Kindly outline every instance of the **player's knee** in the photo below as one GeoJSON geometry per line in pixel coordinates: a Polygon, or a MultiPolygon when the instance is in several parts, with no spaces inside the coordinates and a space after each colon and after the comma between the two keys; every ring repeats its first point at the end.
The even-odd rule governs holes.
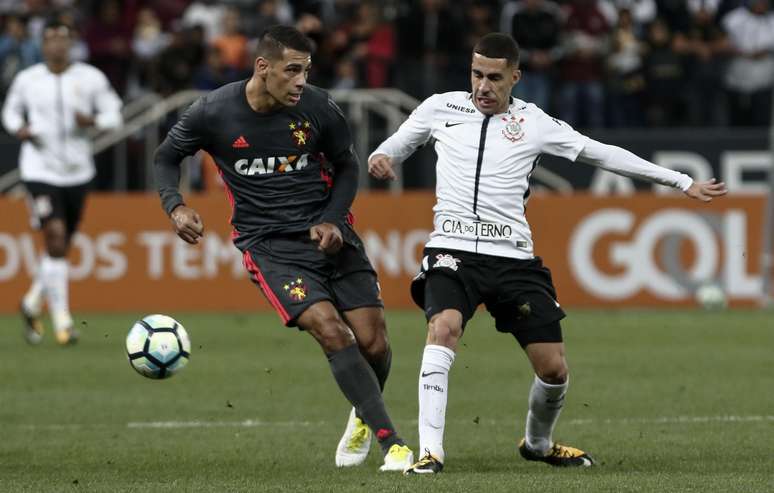
{"type": "Polygon", "coordinates": [[[386,335],[386,330],[375,330],[372,337],[364,344],[361,344],[361,351],[370,361],[374,361],[382,359],[386,355],[389,345],[386,335]]]}
{"type": "Polygon", "coordinates": [[[543,382],[554,385],[560,385],[566,382],[568,378],[569,370],[565,361],[564,358],[556,358],[548,361],[536,369],[536,374],[543,382]]]}
{"type": "Polygon", "coordinates": [[[46,243],[46,251],[49,257],[56,258],[61,258],[67,256],[67,242],[63,239],[57,239],[46,243]]]}
{"type": "Polygon", "coordinates": [[[326,313],[315,316],[311,321],[307,329],[315,338],[326,353],[338,351],[353,344],[356,341],[352,332],[335,313],[331,314],[326,313]]]}
{"type": "Polygon", "coordinates": [[[66,256],[68,247],[68,236],[63,221],[51,221],[44,226],[44,239],[46,250],[49,256],[54,257],[62,257],[66,256]]]}
{"type": "Polygon", "coordinates": [[[445,311],[432,317],[428,324],[428,342],[432,344],[442,345],[451,348],[455,348],[457,342],[462,334],[462,322],[461,318],[457,312],[445,311]]]}

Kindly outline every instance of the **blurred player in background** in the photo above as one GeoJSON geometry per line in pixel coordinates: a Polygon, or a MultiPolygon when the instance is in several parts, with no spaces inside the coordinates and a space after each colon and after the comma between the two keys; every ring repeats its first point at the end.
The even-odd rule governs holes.
{"type": "Polygon", "coordinates": [[[523,348],[536,374],[529,394],[525,436],[518,447],[523,458],[559,466],[591,466],[594,462],[590,455],[578,449],[553,442],[551,437],[568,389],[568,372],[560,324],[565,315],[558,302],[550,272],[534,254],[531,233],[524,214],[529,192],[529,177],[543,153],[586,162],[620,174],[636,177],[680,189],[689,197],[705,201],[726,193],[724,183],[693,181],[689,176],[657,166],[621,148],[603,144],[578,133],[567,124],[551,117],[533,104],[509,97],[520,77],[518,44],[509,36],[494,32],[483,37],[473,49],[471,74],[472,92],[452,92],[431,96],[416,109],[398,131],[379,146],[369,158],[369,172],[379,179],[394,179],[393,165],[406,159],[418,147],[433,139],[438,158],[434,229],[425,248],[421,271],[412,284],[412,296],[428,318],[428,334],[419,376],[419,432],[422,457],[405,473],[430,474],[441,472],[445,458],[443,439],[448,391],[448,376],[465,325],[482,302],[495,320],[496,330],[512,334],[523,348]]]}
{"type": "Polygon", "coordinates": [[[122,125],[121,101],[102,72],[88,64],[70,61],[69,56],[72,38],[70,27],[53,21],[44,28],[42,46],[44,61],[19,72],[12,83],[2,111],[3,125],[8,132],[22,141],[19,162],[21,178],[28,192],[33,226],[42,230],[45,246],[33,283],[21,301],[21,310],[25,325],[25,339],[32,344],[40,343],[43,335],[43,326],[40,319],[44,299],[47,304],[57,341],[61,344],[75,343],[78,336],[69,310],[67,253],[81,217],[89,184],[95,175],[91,142],[86,130],[94,127],[104,130],[122,125]]]}
{"type": "Polygon", "coordinates": [[[397,434],[380,395],[389,373],[391,358],[377,278],[360,240],[352,228],[349,210],[356,193],[358,182],[358,163],[345,117],[325,92],[306,83],[311,62],[312,42],[293,27],[276,26],[267,30],[260,40],[252,78],[224,86],[197,100],[175,125],[157,151],[155,163],[156,177],[162,203],[181,239],[196,245],[204,230],[200,216],[185,204],[178,190],[181,159],[202,149],[211,154],[222,176],[232,208],[233,240],[243,254],[244,264],[286,326],[303,329],[316,339],[327,357],[335,379],[346,398],[354,407],[336,453],[338,467],[363,463],[375,434],[385,456],[381,470],[403,470],[413,462],[413,454],[397,434]]]}

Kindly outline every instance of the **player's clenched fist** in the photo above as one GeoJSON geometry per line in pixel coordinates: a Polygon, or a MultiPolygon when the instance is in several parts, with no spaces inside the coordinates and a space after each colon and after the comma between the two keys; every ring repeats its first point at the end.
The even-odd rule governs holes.
{"type": "Polygon", "coordinates": [[[203,234],[203,224],[199,215],[196,211],[182,204],[174,209],[170,215],[175,231],[179,237],[188,243],[193,244],[197,244],[199,239],[203,234]]]}
{"type": "Polygon", "coordinates": [[[376,154],[369,159],[368,166],[369,173],[375,178],[384,180],[386,179],[395,180],[397,177],[393,169],[393,159],[385,154],[376,154]]]}
{"type": "Polygon", "coordinates": [[[343,244],[343,238],[340,230],[336,225],[329,223],[321,223],[310,228],[310,236],[312,240],[318,243],[318,248],[326,254],[333,254],[339,251],[343,244]]]}

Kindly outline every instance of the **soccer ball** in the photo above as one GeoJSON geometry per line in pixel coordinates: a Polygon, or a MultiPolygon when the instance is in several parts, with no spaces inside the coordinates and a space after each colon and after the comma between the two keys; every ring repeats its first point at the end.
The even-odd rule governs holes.
{"type": "Polygon", "coordinates": [[[185,328],[178,322],[172,318],[164,315],[156,314],[147,316],[135,323],[129,332],[126,341],[127,356],[132,367],[143,376],[154,379],[162,379],[170,377],[186,366],[190,357],[191,343],[185,328]]]}
{"type": "Polygon", "coordinates": [[[707,283],[700,286],[695,293],[696,302],[705,309],[710,310],[719,310],[727,307],[727,298],[722,288],[718,285],[714,283],[707,283]]]}

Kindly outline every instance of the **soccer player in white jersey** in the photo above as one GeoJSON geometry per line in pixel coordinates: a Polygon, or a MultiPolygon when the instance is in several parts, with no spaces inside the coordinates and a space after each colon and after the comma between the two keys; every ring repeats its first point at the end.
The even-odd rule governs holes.
{"type": "Polygon", "coordinates": [[[550,154],[595,165],[614,172],[678,188],[691,198],[706,201],[726,193],[725,185],[714,181],[694,182],[689,176],[654,165],[619,147],[602,144],[576,132],[568,124],[551,117],[535,105],[510,97],[511,90],[520,78],[518,46],[510,36],[492,32],[481,39],[473,49],[471,74],[472,92],[452,92],[433,95],[422,103],[393,135],[380,145],[369,158],[369,172],[379,179],[395,179],[393,166],[408,157],[417,147],[433,139],[437,157],[437,178],[434,229],[426,246],[421,271],[411,285],[414,300],[425,312],[428,322],[428,333],[419,376],[419,412],[420,460],[406,470],[406,474],[430,474],[442,471],[445,458],[443,439],[448,390],[448,376],[464,327],[482,302],[493,317],[498,331],[513,334],[524,350],[536,374],[528,398],[525,438],[517,446],[526,460],[542,461],[555,466],[591,466],[595,461],[582,450],[552,442],[552,434],[568,388],[568,369],[559,321],[565,316],[557,300],[549,271],[533,253],[533,244],[524,206],[529,195],[529,177],[541,154],[550,154]]]}
{"type": "Polygon", "coordinates": [[[72,237],[79,223],[88,187],[95,174],[91,143],[85,131],[92,126],[102,130],[121,126],[121,101],[102,72],[88,64],[70,61],[71,31],[66,25],[56,22],[47,24],[43,32],[43,48],[44,62],[32,66],[18,73],[13,81],[2,110],[2,119],[5,129],[22,141],[19,160],[21,178],[28,192],[33,226],[42,228],[46,252],[40,260],[35,279],[20,303],[25,326],[25,337],[30,344],[37,344],[42,340],[43,326],[40,319],[44,299],[51,316],[57,341],[61,344],[75,343],[78,336],[69,310],[67,254],[72,237]]]}

